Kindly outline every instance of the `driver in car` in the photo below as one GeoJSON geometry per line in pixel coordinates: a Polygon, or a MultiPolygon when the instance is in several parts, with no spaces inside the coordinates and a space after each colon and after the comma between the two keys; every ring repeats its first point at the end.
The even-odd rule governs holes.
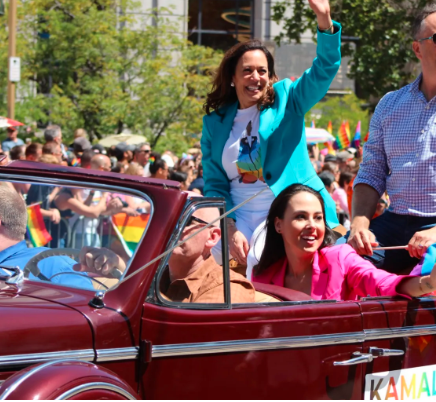
{"type": "MultiPolygon", "coordinates": [[[[211,226],[196,235],[183,244],[173,250],[168,265],[169,269],[164,272],[160,285],[160,289],[164,296],[171,301],[187,303],[224,303],[224,291],[223,270],[222,266],[218,265],[211,254],[211,250],[221,238],[221,231],[219,227],[211,226]]],[[[230,270],[231,303],[255,303],[255,291],[253,285],[242,275],[230,270]]],[[[218,208],[204,208],[194,212],[184,229],[181,240],[184,240],[209,223],[219,217],[218,208]]]]}
{"type": "MultiPolygon", "coordinates": [[[[28,248],[25,240],[24,240],[27,228],[27,210],[24,201],[20,195],[6,185],[0,184],[0,266],[17,267],[23,269],[31,258],[44,251],[49,249],[44,247],[28,248]]],[[[42,260],[38,264],[40,273],[37,277],[30,273],[28,279],[49,281],[56,283],[86,289],[94,290],[92,280],[86,275],[75,274],[67,275],[68,272],[84,271],[97,273],[102,276],[107,276],[116,268],[125,269],[125,262],[111,251],[106,249],[86,247],[81,250],[80,264],[66,256],[52,256],[42,260]],[[55,275],[64,272],[66,274],[55,275]]],[[[10,275],[9,271],[0,270],[5,272],[5,275],[10,275]]]]}

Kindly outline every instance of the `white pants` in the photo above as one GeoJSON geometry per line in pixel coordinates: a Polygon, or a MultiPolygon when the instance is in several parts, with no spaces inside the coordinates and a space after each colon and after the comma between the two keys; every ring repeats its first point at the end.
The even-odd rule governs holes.
{"type": "MultiPolygon", "coordinates": [[[[265,237],[265,231],[263,230],[266,218],[269,211],[246,211],[242,208],[235,211],[236,219],[236,227],[246,238],[250,246],[250,250],[247,259],[247,278],[250,279],[252,274],[253,266],[257,264],[264,247],[265,237]]],[[[221,239],[212,250],[212,254],[218,264],[222,266],[222,254],[221,239]]],[[[229,258],[233,258],[231,254],[229,258]]]]}

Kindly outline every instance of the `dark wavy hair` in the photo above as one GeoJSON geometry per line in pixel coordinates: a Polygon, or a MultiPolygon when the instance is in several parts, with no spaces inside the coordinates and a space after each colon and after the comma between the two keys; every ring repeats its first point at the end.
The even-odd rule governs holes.
{"type": "Polygon", "coordinates": [[[237,63],[244,53],[255,50],[260,50],[266,55],[268,66],[268,73],[271,85],[267,87],[266,91],[258,102],[258,107],[260,111],[274,103],[275,93],[272,84],[278,81],[274,66],[274,59],[267,47],[263,45],[261,41],[255,39],[239,43],[235,45],[226,52],[219,66],[215,77],[213,81],[212,90],[208,93],[206,101],[203,107],[206,113],[209,114],[214,110],[219,114],[219,109],[226,105],[234,102],[238,100],[235,87],[230,86],[234,75],[237,63]]]}
{"type": "Polygon", "coordinates": [[[319,249],[333,245],[335,241],[334,231],[327,226],[324,201],[320,193],[310,187],[300,184],[293,184],[282,191],[273,202],[267,217],[266,224],[266,234],[265,245],[259,263],[254,268],[254,276],[256,276],[284,257],[286,256],[283,238],[275,229],[275,218],[283,219],[289,200],[301,192],[307,192],[315,196],[321,203],[323,215],[323,219],[325,226],[325,233],[323,241],[319,249]]]}

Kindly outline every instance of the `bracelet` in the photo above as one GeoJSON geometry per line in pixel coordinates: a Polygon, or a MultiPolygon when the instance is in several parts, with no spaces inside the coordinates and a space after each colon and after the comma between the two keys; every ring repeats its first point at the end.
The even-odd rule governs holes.
{"type": "Polygon", "coordinates": [[[322,33],[328,33],[332,34],[334,33],[334,29],[332,32],[332,29],[334,26],[333,22],[330,27],[324,30],[320,30],[318,25],[318,30],[322,33]]]}

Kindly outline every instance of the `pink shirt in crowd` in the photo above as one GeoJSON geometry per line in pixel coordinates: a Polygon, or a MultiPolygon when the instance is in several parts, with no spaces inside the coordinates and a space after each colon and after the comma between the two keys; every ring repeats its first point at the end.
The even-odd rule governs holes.
{"type": "MultiPolygon", "coordinates": [[[[323,248],[323,249],[314,254],[311,296],[313,300],[357,300],[358,296],[365,297],[369,295],[374,296],[401,296],[409,298],[409,296],[398,294],[397,288],[401,281],[410,276],[396,275],[377,268],[368,261],[359,256],[353,248],[347,244],[323,248]]],[[[285,277],[287,266],[287,259],[284,257],[265,271],[254,277],[251,281],[284,287],[285,277]]]]}
{"type": "Polygon", "coordinates": [[[344,211],[349,214],[349,209],[346,191],[342,188],[338,187],[332,194],[332,197],[334,201],[339,203],[340,208],[344,211]]]}

